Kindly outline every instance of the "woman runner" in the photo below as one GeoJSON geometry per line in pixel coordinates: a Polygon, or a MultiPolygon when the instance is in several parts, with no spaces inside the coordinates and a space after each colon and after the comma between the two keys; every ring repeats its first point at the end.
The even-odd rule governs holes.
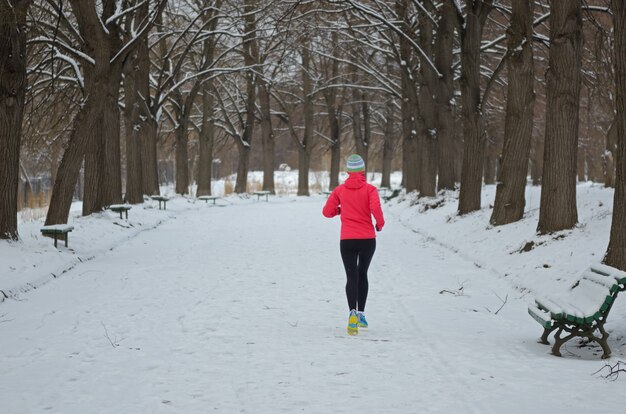
{"type": "Polygon", "coordinates": [[[335,188],[329,197],[323,209],[323,216],[330,218],[340,214],[341,222],[340,251],[347,277],[346,290],[348,305],[350,310],[347,331],[351,335],[358,335],[358,327],[365,328],[369,327],[364,314],[368,291],[368,283],[367,272],[376,248],[376,235],[374,230],[381,231],[385,223],[377,188],[366,182],[364,159],[355,154],[348,156],[347,171],[349,176],[345,183],[335,188]],[[372,215],[376,223],[372,224],[372,215]]]}

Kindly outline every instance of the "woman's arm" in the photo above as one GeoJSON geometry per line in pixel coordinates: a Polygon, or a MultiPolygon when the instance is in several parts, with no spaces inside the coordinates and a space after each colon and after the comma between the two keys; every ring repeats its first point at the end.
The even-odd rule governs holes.
{"type": "Polygon", "coordinates": [[[322,212],[325,217],[330,218],[340,214],[340,210],[339,203],[340,205],[340,200],[338,196],[338,191],[339,187],[337,187],[331,194],[328,199],[324,207],[322,212]]]}
{"type": "Polygon", "coordinates": [[[378,191],[375,186],[371,186],[370,189],[369,199],[370,209],[371,214],[373,215],[376,222],[376,226],[375,226],[378,231],[381,231],[385,223],[384,217],[381,206],[378,191]]]}

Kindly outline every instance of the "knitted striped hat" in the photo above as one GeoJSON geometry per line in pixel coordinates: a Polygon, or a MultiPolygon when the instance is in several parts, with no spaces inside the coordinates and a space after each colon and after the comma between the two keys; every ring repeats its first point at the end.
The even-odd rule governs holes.
{"type": "Polygon", "coordinates": [[[347,171],[351,173],[352,172],[364,172],[365,170],[365,165],[364,161],[361,156],[360,156],[356,154],[353,154],[348,157],[347,162],[347,171]]]}

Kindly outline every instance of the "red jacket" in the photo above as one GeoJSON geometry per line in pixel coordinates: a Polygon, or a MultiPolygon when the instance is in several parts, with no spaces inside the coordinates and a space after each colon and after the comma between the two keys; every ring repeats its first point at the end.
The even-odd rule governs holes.
{"type": "Polygon", "coordinates": [[[380,199],[376,187],[367,183],[364,173],[350,173],[348,178],[345,183],[335,188],[328,199],[323,209],[323,216],[330,218],[340,214],[342,223],[340,239],[370,239],[375,238],[375,228],[372,222],[372,214],[376,222],[376,225],[380,231],[385,223],[383,214],[380,203],[380,199]]]}

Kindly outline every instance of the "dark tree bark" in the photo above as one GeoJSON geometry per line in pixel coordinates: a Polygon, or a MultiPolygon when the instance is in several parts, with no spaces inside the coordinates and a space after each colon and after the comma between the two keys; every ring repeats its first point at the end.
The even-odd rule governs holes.
{"type": "Polygon", "coordinates": [[[616,119],[617,139],[616,176],[612,222],[609,245],[603,262],[608,265],[626,271],[626,2],[619,0],[612,0],[612,6],[614,18],[615,56],[616,100],[616,119]]]}
{"type": "MultiPolygon", "coordinates": [[[[436,193],[437,170],[438,160],[438,131],[435,96],[438,84],[438,78],[428,63],[423,58],[420,67],[419,110],[421,128],[419,138],[421,144],[419,154],[420,158],[419,163],[420,168],[418,188],[421,196],[433,197],[436,193]]],[[[433,22],[423,14],[419,20],[419,39],[421,47],[425,55],[432,57],[434,52],[433,37],[433,22]]],[[[431,13],[435,13],[431,3],[425,6],[431,13]]]]}
{"type": "Polygon", "coordinates": [[[615,157],[617,149],[617,116],[611,124],[606,136],[606,148],[602,157],[604,180],[605,187],[615,187],[615,157]]]}
{"type": "MultiPolygon", "coordinates": [[[[108,22],[106,29],[102,23],[115,13],[116,5],[105,1],[101,10],[96,4],[95,0],[70,0],[80,35],[84,43],[83,52],[93,60],[82,59],[85,80],[84,95],[84,102],[74,120],[71,134],[58,171],[45,224],[67,223],[74,189],[83,159],[85,159],[85,179],[83,207],[83,216],[100,210],[105,205],[121,198],[121,183],[113,183],[114,180],[121,180],[121,172],[117,171],[111,174],[107,169],[119,169],[119,112],[117,106],[123,62],[145,36],[154,22],[147,19],[142,22],[142,26],[134,28],[140,34],[132,44],[121,45],[119,29],[116,22],[108,22]],[[106,143],[107,132],[105,122],[114,123],[113,142],[106,143]],[[112,114],[113,120],[103,114],[107,109],[110,113],[113,100],[116,107],[112,114]]],[[[165,6],[165,2],[160,2],[160,11],[165,6]]]]}
{"type": "Polygon", "coordinates": [[[304,41],[302,45],[302,72],[303,97],[304,129],[302,142],[299,148],[299,159],[298,190],[297,194],[300,196],[309,196],[309,174],[310,162],[313,145],[313,122],[314,112],[312,90],[312,82],[310,76],[310,52],[308,48],[308,42],[304,41]]]}
{"type": "MultiPolygon", "coordinates": [[[[360,91],[356,88],[352,88],[352,102],[351,106],[352,112],[352,125],[354,141],[355,143],[356,153],[362,157],[365,162],[367,169],[368,165],[368,140],[367,131],[369,122],[367,118],[368,116],[368,108],[366,94],[360,91]]],[[[357,74],[355,71],[352,76],[352,85],[359,85],[359,79],[357,74]]]]}
{"type": "Polygon", "coordinates": [[[213,153],[213,149],[215,133],[215,122],[214,118],[215,104],[213,94],[213,89],[210,82],[204,86],[203,102],[202,124],[199,139],[199,163],[198,184],[196,196],[211,195],[211,190],[213,153]]]}
{"type": "Polygon", "coordinates": [[[176,147],[175,150],[175,187],[176,193],[181,195],[188,194],[189,184],[189,166],[188,143],[188,118],[190,110],[186,109],[185,102],[181,96],[176,97],[177,105],[177,124],[175,130],[176,147]]]}
{"type": "Polygon", "coordinates": [[[461,174],[461,183],[458,210],[459,214],[466,214],[480,209],[484,156],[484,123],[481,111],[480,58],[480,50],[483,31],[486,19],[493,8],[492,1],[474,0],[467,2],[467,14],[464,20],[464,28],[460,28],[461,38],[461,92],[464,139],[463,164],[461,174]]]}
{"type": "Polygon", "coordinates": [[[411,46],[406,38],[411,36],[410,24],[408,20],[408,7],[407,0],[400,0],[396,2],[396,14],[402,21],[402,31],[405,36],[399,36],[400,67],[401,85],[402,92],[401,113],[403,155],[402,162],[403,177],[402,182],[407,192],[418,190],[419,182],[418,148],[417,125],[417,114],[419,106],[415,82],[416,77],[412,69],[411,46]]]}
{"type": "Polygon", "coordinates": [[[26,72],[26,14],[32,0],[5,0],[0,3],[0,192],[0,239],[18,239],[17,216],[19,169],[19,158],[27,81],[26,72]]]}
{"type": "MultiPolygon", "coordinates": [[[[337,103],[337,88],[328,88],[324,90],[324,95],[327,107],[329,127],[330,131],[330,149],[331,153],[329,190],[332,190],[339,185],[340,159],[341,135],[340,123],[339,119],[341,112],[341,108],[337,103]]],[[[336,59],[333,63],[333,67],[338,67],[336,59]]],[[[336,76],[332,76],[333,80],[336,76]]],[[[336,75],[335,69],[333,71],[336,75]]]]}
{"type": "Polygon", "coordinates": [[[437,190],[454,190],[455,186],[454,169],[454,161],[456,157],[456,152],[454,140],[454,114],[451,101],[454,97],[454,71],[452,67],[454,39],[454,5],[447,0],[441,7],[440,18],[437,27],[437,42],[435,52],[435,65],[442,76],[438,79],[437,92],[435,96],[436,100],[437,128],[437,137],[439,141],[438,173],[437,190]]]}
{"type": "Polygon", "coordinates": [[[536,136],[532,141],[531,148],[530,166],[530,170],[532,185],[536,186],[540,185],[543,173],[543,164],[544,142],[543,137],[536,136]]]}
{"type": "MultiPolygon", "coordinates": [[[[339,177],[341,161],[341,125],[340,121],[342,113],[342,104],[338,103],[338,93],[339,89],[335,87],[329,87],[322,90],[327,109],[330,134],[330,145],[329,145],[331,156],[330,165],[329,190],[331,191],[339,185],[339,177]]],[[[339,75],[339,63],[338,59],[325,59],[323,67],[326,78],[329,82],[334,82],[339,75]]],[[[335,51],[338,47],[338,35],[336,31],[332,31],[331,36],[332,50],[335,51]]]]}
{"type": "Polygon", "coordinates": [[[125,100],[124,112],[126,147],[126,181],[125,202],[132,204],[139,204],[143,202],[142,181],[143,183],[142,156],[141,145],[139,131],[141,127],[140,118],[140,108],[141,101],[138,95],[137,78],[138,66],[135,54],[124,68],[124,78],[125,100]]]}
{"type": "MultiPolygon", "coordinates": [[[[256,98],[257,76],[251,69],[245,74],[246,80],[246,105],[244,127],[240,139],[236,139],[239,154],[239,158],[236,182],[235,187],[235,193],[245,193],[247,190],[247,179],[249,168],[249,160],[251,144],[255,120],[255,113],[256,109],[255,104],[256,98]]],[[[259,58],[256,30],[256,15],[255,10],[256,4],[256,0],[244,0],[244,23],[245,33],[243,37],[244,63],[247,66],[251,66],[258,62],[259,58]]]]}
{"type": "Polygon", "coordinates": [[[85,43],[83,51],[93,58],[93,64],[85,62],[84,66],[85,88],[84,102],[74,119],[72,129],[56,177],[46,220],[46,225],[67,223],[75,186],[84,159],[85,161],[85,176],[83,206],[83,215],[91,214],[101,203],[100,197],[100,162],[104,157],[102,114],[105,107],[108,81],[110,74],[110,46],[96,10],[94,1],[71,0],[72,9],[77,20],[80,33],[85,43]]]}
{"type": "Polygon", "coordinates": [[[507,32],[508,40],[507,62],[508,70],[508,79],[507,102],[505,121],[504,143],[498,175],[495,203],[490,222],[494,225],[502,225],[520,220],[523,216],[525,205],[525,192],[529,161],[529,154],[533,128],[534,94],[534,72],[532,42],[533,29],[532,25],[533,13],[533,3],[526,0],[513,0],[511,23],[507,32]]]}
{"type": "Polygon", "coordinates": [[[441,7],[440,18],[437,28],[435,58],[435,64],[438,70],[442,75],[438,80],[436,99],[436,109],[438,132],[439,153],[438,162],[438,190],[455,190],[455,166],[456,152],[454,138],[454,129],[455,119],[452,104],[454,93],[453,51],[454,33],[454,5],[447,0],[441,7]]]}
{"type": "Polygon", "coordinates": [[[391,187],[390,180],[392,159],[393,157],[395,126],[395,106],[393,100],[389,98],[385,107],[385,116],[386,118],[384,128],[382,166],[381,187],[389,188],[391,187]]]}
{"type": "Polygon", "coordinates": [[[551,0],[549,65],[546,75],[546,93],[547,97],[545,145],[542,185],[538,232],[543,234],[574,227],[577,222],[576,191],[577,153],[581,73],[582,29],[581,0],[564,1],[551,0]]]}
{"type": "Polygon", "coordinates": [[[263,153],[263,190],[269,191],[273,194],[275,194],[274,172],[275,168],[275,143],[271,117],[270,84],[264,81],[260,80],[258,90],[260,105],[262,149],[263,153]]]}
{"type": "Polygon", "coordinates": [[[141,134],[142,164],[143,190],[144,194],[153,195],[160,195],[157,158],[158,124],[156,120],[156,113],[150,110],[150,114],[145,123],[140,130],[141,134]]]}

